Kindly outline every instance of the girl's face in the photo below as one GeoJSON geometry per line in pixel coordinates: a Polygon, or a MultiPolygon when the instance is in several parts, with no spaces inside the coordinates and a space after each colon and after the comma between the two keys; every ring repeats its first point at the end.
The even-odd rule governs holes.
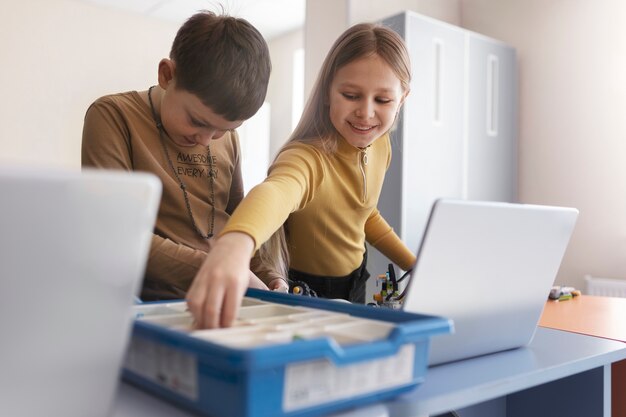
{"type": "Polygon", "coordinates": [[[397,113],[406,95],[402,90],[401,83],[389,65],[376,54],[355,60],[339,69],[336,73],[329,91],[330,120],[335,128],[346,141],[355,147],[364,148],[389,130],[393,124],[397,113]]]}

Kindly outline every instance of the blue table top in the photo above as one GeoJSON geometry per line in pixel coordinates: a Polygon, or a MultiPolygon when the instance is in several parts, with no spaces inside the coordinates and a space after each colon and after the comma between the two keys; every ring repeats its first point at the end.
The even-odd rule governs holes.
{"type": "MultiPolygon", "coordinates": [[[[626,358],[626,344],[610,340],[539,327],[532,342],[525,347],[462,361],[430,367],[425,382],[413,391],[386,402],[356,410],[333,414],[334,417],[347,417],[358,414],[373,417],[403,417],[434,414],[465,407],[612,363],[626,358]]],[[[112,417],[189,417],[194,415],[122,382],[113,409],[112,417]]]]}
{"type": "Polygon", "coordinates": [[[435,414],[479,403],[615,362],[626,358],[626,344],[609,340],[562,331],[538,327],[534,338],[529,346],[429,368],[425,382],[415,390],[385,403],[390,410],[390,416],[409,416],[435,414]]]}

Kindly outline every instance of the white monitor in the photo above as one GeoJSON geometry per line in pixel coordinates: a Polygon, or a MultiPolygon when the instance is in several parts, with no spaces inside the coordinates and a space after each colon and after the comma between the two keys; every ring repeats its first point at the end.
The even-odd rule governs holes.
{"type": "Polygon", "coordinates": [[[132,303],[141,284],[161,194],[161,183],[153,175],[110,171],[45,171],[34,169],[10,169],[0,168],[0,317],[0,407],[2,415],[19,417],[24,416],[104,417],[109,414],[130,332],[132,303]]]}
{"type": "Polygon", "coordinates": [[[403,305],[404,310],[441,316],[454,320],[454,334],[433,337],[430,353],[430,364],[436,364],[523,346],[531,341],[549,293],[555,279],[577,219],[578,210],[571,208],[492,202],[442,199],[434,203],[411,275],[403,305]]]}

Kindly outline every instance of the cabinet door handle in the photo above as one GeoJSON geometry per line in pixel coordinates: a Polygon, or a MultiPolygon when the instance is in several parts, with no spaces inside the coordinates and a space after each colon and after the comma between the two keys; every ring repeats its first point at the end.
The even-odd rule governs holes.
{"type": "Polygon", "coordinates": [[[433,123],[437,125],[442,124],[442,109],[443,79],[443,63],[444,45],[442,40],[434,37],[433,42],[433,97],[433,123]]]}
{"type": "Polygon", "coordinates": [[[497,56],[490,53],[487,57],[487,71],[486,114],[486,128],[488,136],[498,136],[498,121],[499,73],[499,60],[497,56]]]}

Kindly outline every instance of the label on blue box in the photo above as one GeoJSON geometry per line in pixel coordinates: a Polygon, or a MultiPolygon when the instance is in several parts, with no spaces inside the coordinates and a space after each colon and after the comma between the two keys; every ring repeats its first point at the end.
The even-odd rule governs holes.
{"type": "Polygon", "coordinates": [[[387,388],[411,383],[413,376],[413,365],[416,347],[412,344],[407,344],[402,346],[396,354],[384,358],[371,360],[343,366],[337,366],[327,359],[316,360],[298,363],[286,365],[283,401],[283,410],[291,411],[349,398],[378,391],[387,388]]]}
{"type": "Polygon", "coordinates": [[[198,376],[197,372],[198,364],[195,355],[189,354],[177,349],[171,348],[166,345],[142,338],[131,338],[124,367],[148,380],[187,398],[195,401],[198,397],[198,376]]]}

